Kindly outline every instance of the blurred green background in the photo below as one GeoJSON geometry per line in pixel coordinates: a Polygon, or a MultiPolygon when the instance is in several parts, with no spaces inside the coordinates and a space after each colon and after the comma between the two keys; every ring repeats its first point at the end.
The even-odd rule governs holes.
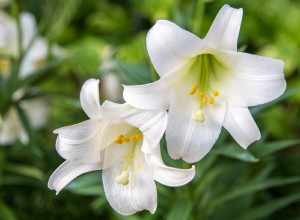
{"type": "MultiPolygon", "coordinates": [[[[36,17],[38,34],[47,41],[48,52],[36,70],[24,77],[18,76],[18,57],[5,57],[5,53],[1,50],[0,63],[0,107],[2,118],[2,127],[10,109],[15,109],[14,117],[23,129],[23,134],[0,147],[0,219],[10,220],[23,219],[126,219],[134,220],[145,219],[199,220],[255,219],[300,219],[300,116],[299,112],[300,94],[300,1],[296,0],[232,0],[228,1],[220,0],[210,1],[198,0],[166,0],[162,1],[150,0],[141,1],[137,0],[23,0],[12,2],[1,0],[0,5],[7,15],[16,20],[20,12],[28,11],[36,17]],[[146,33],[158,19],[168,19],[204,38],[217,12],[225,4],[229,4],[233,7],[241,7],[245,10],[238,45],[240,51],[278,58],[285,61],[285,73],[288,84],[285,94],[274,102],[250,109],[262,133],[262,139],[249,147],[248,151],[241,149],[224,129],[217,143],[206,157],[196,164],[197,173],[195,179],[185,186],[178,188],[170,188],[157,183],[158,193],[158,208],[153,216],[147,210],[126,218],[118,214],[109,206],[104,194],[101,181],[101,172],[94,172],[83,175],[75,180],[58,195],[47,188],[47,182],[50,175],[63,161],[55,149],[56,136],[51,132],[56,128],[81,122],[87,118],[80,106],[79,95],[81,85],[89,78],[101,78],[101,98],[122,102],[122,88],[119,84],[142,84],[155,81],[157,76],[148,58],[145,43],[146,33]],[[34,126],[38,113],[30,113],[30,108],[47,114],[47,122],[42,126],[34,126]],[[43,101],[43,107],[39,108],[27,103],[37,99],[43,101]],[[6,73],[8,59],[10,64],[10,71],[6,73]]],[[[165,163],[177,167],[190,167],[182,161],[173,161],[167,156],[164,139],[162,141],[162,150],[165,163]]],[[[16,121],[8,120],[16,126],[16,121]]]]}

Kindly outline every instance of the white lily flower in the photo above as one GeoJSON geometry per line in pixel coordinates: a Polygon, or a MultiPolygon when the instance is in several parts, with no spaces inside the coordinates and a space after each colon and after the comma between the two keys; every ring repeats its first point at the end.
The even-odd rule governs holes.
{"type": "MultiPolygon", "coordinates": [[[[3,56],[3,54],[14,57],[19,56],[18,52],[18,37],[17,26],[16,21],[11,18],[4,12],[0,10],[0,51],[3,56]]],[[[20,69],[20,77],[22,78],[29,75],[29,74],[38,69],[39,69],[42,63],[46,59],[48,48],[45,38],[37,37],[23,59],[20,69]]],[[[20,21],[22,36],[22,46],[23,50],[27,49],[31,41],[34,37],[37,30],[35,18],[32,14],[23,11],[20,15],[20,21]]],[[[0,69],[3,74],[8,74],[9,70],[9,59],[5,58],[0,58],[0,69]]]]}
{"type": "Polygon", "coordinates": [[[15,141],[15,139],[19,139],[24,144],[28,142],[28,137],[19,119],[17,111],[15,108],[10,108],[3,119],[0,124],[0,144],[3,145],[7,145],[15,141]]]}
{"type": "Polygon", "coordinates": [[[160,153],[159,142],[165,130],[167,122],[167,113],[163,110],[155,110],[151,111],[137,109],[127,104],[118,104],[107,101],[101,106],[99,102],[99,81],[94,79],[89,79],[83,86],[80,95],[81,106],[90,119],[79,124],[74,125],[61,128],[54,131],[58,136],[56,144],[56,148],[59,154],[66,160],[51,176],[48,183],[48,187],[59,192],[70,182],[78,176],[89,171],[102,170],[102,177],[105,194],[111,206],[119,213],[125,215],[129,215],[141,210],[146,209],[153,213],[155,212],[157,204],[157,197],[156,186],[154,180],[168,186],[179,186],[187,183],[194,177],[195,173],[194,165],[191,169],[184,170],[168,167],[163,162],[160,153]]]}
{"type": "MultiPolygon", "coordinates": [[[[17,110],[12,106],[4,116],[0,125],[0,145],[8,145],[12,143],[18,139],[21,143],[26,144],[29,142],[29,139],[26,131],[19,117],[17,110]]],[[[31,125],[33,129],[38,129],[42,127],[46,124],[47,120],[48,110],[48,106],[47,102],[41,99],[34,99],[30,100],[22,101],[21,106],[28,118],[31,125]]]]}
{"type": "MultiPolygon", "coordinates": [[[[3,123],[0,124],[0,144],[5,145],[11,144],[18,138],[23,144],[27,144],[29,139],[15,108],[11,107],[2,119],[3,123]]],[[[7,15],[4,11],[0,11],[0,51],[1,55],[5,55],[15,57],[19,56],[18,52],[18,34],[16,21],[7,15]]],[[[35,39],[33,44],[23,59],[21,64],[19,77],[23,78],[38,69],[47,55],[47,43],[43,38],[39,37],[35,39]]],[[[25,100],[20,104],[26,114],[33,128],[39,128],[46,124],[48,111],[47,104],[44,100],[41,99],[25,100]]],[[[28,48],[31,41],[34,37],[36,33],[36,22],[33,15],[29,13],[23,12],[20,15],[20,22],[22,34],[22,47],[24,51],[28,48]]],[[[10,72],[10,59],[4,56],[0,58],[0,72],[5,78],[10,72]]],[[[12,99],[17,100],[23,95],[24,91],[21,89],[14,92],[12,99]]]]}
{"type": "Polygon", "coordinates": [[[217,139],[223,126],[242,147],[246,148],[254,141],[260,139],[260,132],[247,107],[267,103],[279,97],[286,90],[286,84],[283,71],[284,63],[280,60],[244,53],[237,51],[237,41],[243,13],[242,9],[235,9],[225,4],[218,14],[205,38],[201,39],[189,32],[182,29],[170,21],[159,20],[149,32],[147,36],[147,47],[150,58],[161,79],[151,84],[135,86],[125,86],[124,98],[130,105],[144,109],[169,109],[169,116],[166,136],[168,151],[173,159],[183,158],[186,162],[194,162],[199,160],[207,154],[217,139]]]}

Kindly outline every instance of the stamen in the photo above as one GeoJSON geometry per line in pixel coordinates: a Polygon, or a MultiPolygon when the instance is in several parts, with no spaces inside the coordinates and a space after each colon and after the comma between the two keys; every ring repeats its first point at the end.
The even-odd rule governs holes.
{"type": "Polygon", "coordinates": [[[204,92],[202,90],[200,93],[199,91],[199,96],[203,98],[204,96],[204,92]]]}
{"type": "Polygon", "coordinates": [[[207,103],[207,98],[203,97],[205,98],[202,98],[202,103],[205,104],[207,103]]]}
{"type": "Polygon", "coordinates": [[[129,138],[134,141],[136,141],[140,139],[142,135],[143,134],[139,133],[135,135],[133,135],[129,138]]]}
{"type": "Polygon", "coordinates": [[[209,100],[209,103],[212,104],[214,103],[214,98],[211,97],[209,100]]]}
{"type": "MultiPolygon", "coordinates": [[[[119,184],[126,185],[129,183],[129,176],[128,169],[131,161],[133,157],[136,145],[138,140],[142,137],[142,134],[139,130],[138,133],[135,134],[130,136],[130,138],[126,137],[123,134],[119,135],[117,140],[115,140],[115,143],[120,144],[124,142],[128,142],[131,140],[132,140],[132,144],[128,153],[127,155],[126,153],[126,163],[124,169],[121,173],[120,175],[115,178],[115,182],[119,184]]],[[[133,134],[130,132],[129,132],[129,133],[133,134]]]]}
{"type": "Polygon", "coordinates": [[[129,138],[125,137],[123,137],[122,140],[124,142],[129,142],[129,138]]]}
{"type": "Polygon", "coordinates": [[[116,144],[122,144],[123,142],[124,141],[118,139],[114,141],[116,144]]]}
{"type": "Polygon", "coordinates": [[[198,85],[197,87],[197,85],[193,85],[191,91],[190,89],[189,95],[194,95],[196,93],[198,85]]]}
{"type": "Polygon", "coordinates": [[[216,98],[219,94],[220,93],[216,90],[213,91],[214,96],[216,96],[216,98]]]}

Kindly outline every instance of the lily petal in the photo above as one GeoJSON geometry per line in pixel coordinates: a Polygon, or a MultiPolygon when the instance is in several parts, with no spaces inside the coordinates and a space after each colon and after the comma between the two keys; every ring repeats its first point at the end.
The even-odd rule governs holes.
{"type": "Polygon", "coordinates": [[[172,159],[178,159],[182,157],[186,162],[193,163],[198,161],[204,157],[210,150],[220,134],[225,114],[225,102],[221,101],[210,106],[208,108],[204,107],[204,112],[205,122],[198,122],[191,119],[193,114],[199,106],[194,103],[178,92],[172,95],[172,97],[169,112],[169,118],[166,132],[167,150],[172,159]]]}
{"type": "Polygon", "coordinates": [[[167,112],[164,110],[145,110],[137,109],[127,104],[128,103],[122,104],[117,104],[106,100],[103,104],[103,112],[106,118],[117,123],[125,122],[133,126],[138,128],[143,134],[143,139],[142,152],[149,152],[153,150],[153,149],[157,147],[165,131],[167,124],[167,112]]]}
{"type": "Polygon", "coordinates": [[[283,61],[271,58],[243,53],[237,53],[224,51],[219,53],[217,58],[222,63],[227,65],[228,72],[224,83],[225,87],[223,89],[226,94],[230,104],[243,107],[254,106],[269,102],[277,98],[282,95],[286,88],[286,83],[283,71],[284,65],[283,61]]]}
{"type": "Polygon", "coordinates": [[[115,179],[124,169],[130,148],[131,144],[123,143],[122,146],[114,144],[109,147],[105,150],[104,167],[102,174],[103,185],[106,197],[112,208],[122,215],[130,215],[142,210],[146,209],[153,213],[155,212],[157,205],[157,195],[155,183],[152,174],[152,169],[145,161],[144,155],[139,148],[141,146],[136,146],[134,153],[134,158],[130,163],[128,170],[129,174],[129,181],[127,185],[123,185],[116,182],[115,179]]]}
{"type": "Polygon", "coordinates": [[[101,152],[103,150],[113,143],[115,143],[114,142],[120,134],[122,134],[124,135],[130,131],[131,128],[132,130],[132,126],[126,123],[110,124],[107,123],[103,128],[102,131],[101,136],[98,142],[101,148],[101,152]]]}
{"type": "Polygon", "coordinates": [[[31,40],[32,40],[36,33],[36,22],[34,16],[31,14],[26,12],[22,12],[20,15],[20,19],[22,34],[22,45],[23,49],[27,49],[31,40]]]}
{"type": "Polygon", "coordinates": [[[89,118],[102,118],[102,111],[100,103],[99,94],[99,80],[94,79],[90,79],[86,81],[82,87],[80,94],[80,99],[81,105],[83,109],[89,118]]]}
{"type": "Polygon", "coordinates": [[[54,172],[49,179],[48,184],[48,188],[53,189],[51,190],[56,190],[56,194],[57,194],[69,183],[74,179],[80,175],[91,171],[99,170],[103,169],[101,163],[88,163],[76,162],[66,161],[58,167],[54,172]]]}
{"type": "Polygon", "coordinates": [[[17,56],[18,52],[18,38],[16,24],[14,20],[2,10],[1,9],[0,16],[0,48],[2,49],[9,50],[6,52],[9,52],[13,56],[17,56]]]}
{"type": "Polygon", "coordinates": [[[138,108],[145,109],[168,109],[169,105],[169,87],[170,83],[168,83],[168,79],[162,78],[157,81],[149,84],[144,85],[128,86],[124,86],[123,96],[125,101],[131,105],[138,108]]]}
{"type": "Polygon", "coordinates": [[[58,152],[64,159],[72,161],[78,161],[90,163],[94,163],[100,161],[100,146],[101,146],[99,142],[102,129],[105,124],[103,121],[95,119],[91,119],[75,125],[67,126],[56,130],[53,132],[59,135],[56,144],[56,148],[58,152]]]}
{"type": "Polygon", "coordinates": [[[195,174],[195,168],[194,164],[190,169],[180,169],[167,166],[163,163],[161,156],[160,147],[158,146],[154,151],[149,154],[145,154],[146,160],[152,167],[153,165],[153,176],[156,181],[168,186],[176,187],[177,186],[181,186],[189,182],[194,178],[195,174]]]}
{"type": "Polygon", "coordinates": [[[199,52],[203,46],[202,44],[202,40],[195,35],[181,28],[175,24],[169,21],[165,20],[159,20],[150,30],[147,35],[146,42],[147,48],[151,61],[159,75],[162,77],[174,72],[180,68],[188,62],[190,58],[195,56],[199,54],[199,52]]]}
{"type": "Polygon", "coordinates": [[[20,73],[20,77],[22,77],[24,78],[40,67],[38,64],[38,63],[42,61],[46,58],[47,54],[48,46],[45,39],[41,38],[37,38],[39,39],[36,39],[29,51],[28,51],[21,64],[20,73]]]}
{"type": "Polygon", "coordinates": [[[204,41],[209,43],[219,49],[235,51],[237,51],[237,45],[238,37],[242,19],[243,11],[242,9],[237,9],[233,8],[228,5],[224,5],[216,17],[209,31],[204,39],[204,41]]]}
{"type": "Polygon", "coordinates": [[[255,141],[260,139],[261,135],[259,130],[248,109],[243,107],[233,106],[229,104],[227,106],[226,114],[223,125],[232,136],[238,143],[241,146],[246,149],[249,145],[255,141]]]}

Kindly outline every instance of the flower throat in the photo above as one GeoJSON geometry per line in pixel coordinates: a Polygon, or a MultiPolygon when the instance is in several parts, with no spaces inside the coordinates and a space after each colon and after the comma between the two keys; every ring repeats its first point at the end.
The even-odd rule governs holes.
{"type": "Polygon", "coordinates": [[[128,170],[130,163],[133,159],[133,157],[135,149],[137,142],[141,139],[142,135],[142,134],[137,128],[133,129],[126,135],[120,134],[116,140],[115,141],[116,144],[120,144],[127,143],[131,142],[131,146],[129,151],[127,154],[125,166],[123,170],[120,174],[120,175],[115,178],[115,182],[119,184],[126,185],[129,183],[129,174],[128,170]]]}
{"type": "Polygon", "coordinates": [[[203,109],[203,107],[207,104],[211,104],[211,105],[215,103],[215,98],[220,95],[218,90],[213,90],[210,85],[210,76],[215,78],[214,73],[214,68],[213,63],[215,59],[212,55],[208,54],[203,54],[198,56],[197,60],[195,61],[197,66],[200,71],[199,77],[198,75],[197,78],[198,83],[193,85],[190,90],[189,93],[190,96],[197,94],[199,98],[199,107],[193,115],[192,113],[192,119],[195,121],[200,122],[204,122],[205,120],[203,109]]]}

